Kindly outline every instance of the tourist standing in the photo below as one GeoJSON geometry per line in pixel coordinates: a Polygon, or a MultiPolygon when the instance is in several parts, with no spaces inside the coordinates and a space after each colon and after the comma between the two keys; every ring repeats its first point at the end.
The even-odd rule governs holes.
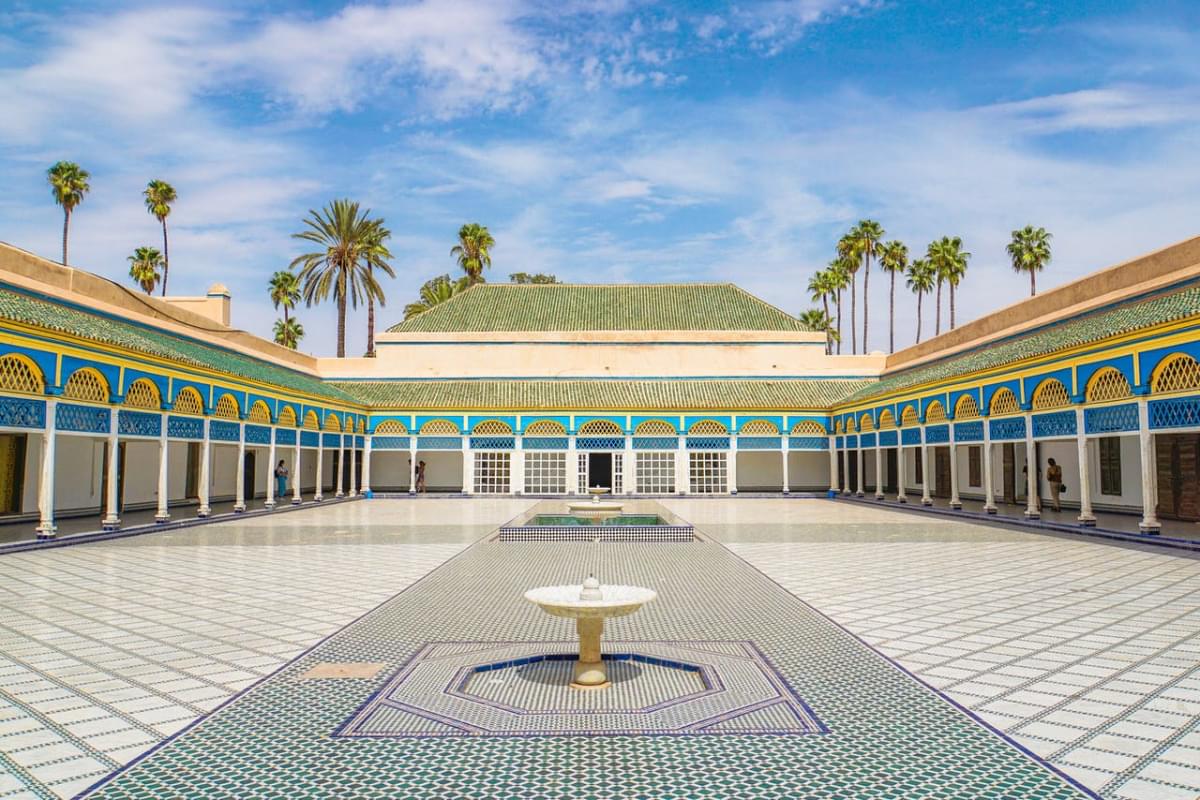
{"type": "Polygon", "coordinates": [[[1063,472],[1061,466],[1057,464],[1054,458],[1049,458],[1046,476],[1048,481],[1053,505],[1056,512],[1061,512],[1060,501],[1060,494],[1064,488],[1062,482],[1063,472]]]}
{"type": "Polygon", "coordinates": [[[282,497],[286,496],[289,473],[284,460],[280,460],[275,469],[274,474],[277,485],[276,497],[282,497]]]}
{"type": "Polygon", "coordinates": [[[417,491],[420,493],[426,493],[426,465],[424,461],[419,461],[417,468],[417,491]]]}

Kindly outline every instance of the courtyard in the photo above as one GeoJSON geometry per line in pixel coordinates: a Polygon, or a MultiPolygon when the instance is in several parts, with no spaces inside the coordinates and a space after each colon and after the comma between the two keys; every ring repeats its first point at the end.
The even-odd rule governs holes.
{"type": "Polygon", "coordinates": [[[133,797],[1017,797],[1194,798],[1200,794],[1200,562],[1188,552],[982,524],[825,499],[740,498],[661,499],[663,510],[696,526],[695,542],[500,542],[495,531],[514,518],[561,502],[514,498],[371,499],[99,542],[0,556],[0,698],[0,798],[133,797]],[[590,571],[607,583],[652,586],[660,597],[635,615],[610,621],[604,652],[641,654],[612,668],[612,689],[574,696],[550,662],[508,668],[524,658],[570,653],[574,634],[570,622],[543,614],[521,598],[534,585],[580,582],[590,571]]]}

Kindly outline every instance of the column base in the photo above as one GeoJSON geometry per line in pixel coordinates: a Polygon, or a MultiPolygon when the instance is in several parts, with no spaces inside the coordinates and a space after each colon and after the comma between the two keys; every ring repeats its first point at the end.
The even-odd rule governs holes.
{"type": "Polygon", "coordinates": [[[121,526],[120,518],[111,518],[102,520],[102,532],[114,532],[120,530],[121,526]]]}
{"type": "Polygon", "coordinates": [[[264,508],[268,510],[272,510],[276,508],[277,503],[273,500],[267,500],[264,504],[264,508]]]}
{"type": "Polygon", "coordinates": [[[922,498],[921,502],[922,506],[928,507],[933,505],[932,500],[928,498],[922,498]]]}
{"type": "Polygon", "coordinates": [[[1032,520],[1040,519],[1040,511],[1032,511],[1027,509],[1024,513],[1024,518],[1032,520]]]}
{"type": "Polygon", "coordinates": [[[247,509],[244,504],[235,504],[233,511],[236,514],[240,514],[245,513],[247,509]]]}
{"type": "Polygon", "coordinates": [[[293,505],[300,505],[302,502],[302,498],[298,498],[294,497],[291,501],[292,506],[293,505]]]}
{"type": "Polygon", "coordinates": [[[997,507],[994,505],[985,505],[983,510],[984,510],[986,514],[993,515],[997,514],[997,507]]]}
{"type": "Polygon", "coordinates": [[[876,492],[874,496],[874,498],[878,501],[882,501],[885,499],[885,495],[881,492],[876,492]]]}
{"type": "Polygon", "coordinates": [[[1158,522],[1150,523],[1143,522],[1139,524],[1139,532],[1145,535],[1159,535],[1161,532],[1161,526],[1158,522]]]}
{"type": "Polygon", "coordinates": [[[951,509],[956,510],[962,510],[962,505],[961,501],[954,501],[952,500],[949,505],[951,509]]]}
{"type": "Polygon", "coordinates": [[[864,492],[860,491],[859,491],[855,493],[856,497],[860,498],[864,497],[864,492]]]}
{"type": "Polygon", "coordinates": [[[211,513],[211,508],[206,505],[198,508],[197,511],[197,517],[201,518],[205,518],[209,517],[211,513]]]}
{"type": "Polygon", "coordinates": [[[905,495],[897,495],[897,502],[901,504],[907,504],[908,500],[905,495]]]}
{"type": "Polygon", "coordinates": [[[356,491],[350,491],[347,496],[350,498],[354,498],[358,496],[358,492],[356,491]]]}
{"type": "Polygon", "coordinates": [[[1096,524],[1096,519],[1093,515],[1087,514],[1088,515],[1080,514],[1077,518],[1077,520],[1081,526],[1090,527],[1094,527],[1096,524]]]}
{"type": "Polygon", "coordinates": [[[343,491],[339,491],[335,493],[335,498],[340,498],[338,499],[345,497],[345,493],[343,491]]]}
{"type": "Polygon", "coordinates": [[[163,524],[168,523],[171,519],[170,514],[164,512],[156,514],[155,519],[155,524],[163,524]]]}
{"type": "Polygon", "coordinates": [[[313,498],[314,502],[322,502],[324,498],[322,494],[318,493],[319,494],[315,494],[313,498]]]}
{"type": "Polygon", "coordinates": [[[57,526],[52,523],[43,523],[36,528],[36,540],[43,541],[53,540],[57,538],[57,526]]]}

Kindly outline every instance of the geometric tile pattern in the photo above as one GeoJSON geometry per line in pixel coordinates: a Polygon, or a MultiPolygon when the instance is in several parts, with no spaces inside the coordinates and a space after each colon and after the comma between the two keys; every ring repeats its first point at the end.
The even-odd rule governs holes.
{"type": "Polygon", "coordinates": [[[502,544],[483,540],[451,560],[97,788],[97,798],[319,796],[547,798],[563,796],[689,798],[843,797],[868,800],[903,797],[976,798],[1078,798],[1092,795],[978,721],[712,541],[678,545],[627,543],[502,544]],[[824,735],[339,737],[334,734],[430,642],[562,643],[573,638],[571,621],[549,616],[522,598],[528,587],[561,583],[591,571],[605,582],[651,586],[659,597],[636,614],[606,621],[609,639],[625,650],[631,642],[751,642],[829,730],[824,735]],[[389,663],[391,670],[365,680],[294,680],[317,663],[389,663]]]}
{"type": "Polygon", "coordinates": [[[462,522],[452,526],[442,524],[452,500],[414,502],[368,501],[234,523],[223,523],[51,551],[8,554],[0,557],[0,799],[69,797],[135,757],[433,569],[494,528],[492,522],[528,507],[529,501],[483,500],[455,512],[462,522]]]}
{"type": "Polygon", "coordinates": [[[707,502],[669,501],[664,504],[728,546],[772,578],[941,691],[1105,797],[1141,800],[1200,797],[1200,561],[1193,556],[933,519],[902,519],[890,511],[799,499],[790,505],[745,503],[727,507],[707,502]]]}
{"type": "Polygon", "coordinates": [[[801,734],[826,732],[817,719],[750,642],[689,642],[605,641],[610,686],[603,691],[580,691],[569,687],[578,650],[578,643],[439,642],[426,645],[334,735],[355,737],[657,735],[801,734]]]}

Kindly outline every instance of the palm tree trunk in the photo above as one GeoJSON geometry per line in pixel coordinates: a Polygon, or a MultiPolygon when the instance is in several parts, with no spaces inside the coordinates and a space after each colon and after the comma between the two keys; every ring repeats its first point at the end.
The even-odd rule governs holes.
{"type": "Polygon", "coordinates": [[[374,335],[375,325],[375,310],[373,297],[368,296],[368,317],[367,324],[368,328],[367,339],[367,357],[374,357],[375,353],[374,335]]]}
{"type": "Polygon", "coordinates": [[[863,354],[868,353],[868,322],[869,300],[868,296],[869,278],[870,254],[864,255],[864,291],[863,295],[864,305],[863,336],[863,354]]]}
{"type": "Polygon", "coordinates": [[[936,312],[935,317],[936,321],[935,328],[935,336],[940,335],[940,303],[942,291],[942,283],[940,279],[937,283],[936,298],[936,312]]]}
{"type": "Polygon", "coordinates": [[[894,353],[894,328],[895,306],[895,287],[896,273],[893,269],[891,273],[890,288],[890,320],[889,343],[889,352],[894,353]]]}
{"type": "MultiPolygon", "coordinates": [[[[1036,295],[1036,273],[1034,270],[1030,270],[1031,282],[1031,297],[1036,295]]],[[[65,262],[65,233],[64,235],[64,264],[65,262]]]]}
{"type": "Polygon", "coordinates": [[[169,257],[167,227],[166,218],[162,218],[163,240],[163,250],[164,264],[162,284],[162,296],[165,297],[167,293],[167,281],[169,270],[169,257]]]}
{"type": "Polygon", "coordinates": [[[830,355],[832,348],[832,340],[829,334],[832,320],[829,311],[829,306],[828,295],[822,295],[823,310],[826,318],[826,347],[825,349],[826,355],[830,355]]]}
{"type": "Polygon", "coordinates": [[[346,308],[346,296],[343,292],[338,299],[337,349],[337,358],[345,358],[346,308]]]}
{"type": "Polygon", "coordinates": [[[68,265],[68,237],[69,233],[70,209],[64,209],[64,221],[62,243],[62,262],[64,266],[68,265]]]}
{"type": "Polygon", "coordinates": [[[842,329],[842,319],[841,315],[842,311],[842,291],[839,287],[836,294],[836,308],[837,320],[836,327],[838,335],[837,346],[837,352],[840,356],[842,349],[841,337],[842,329]]]}
{"type": "Polygon", "coordinates": [[[286,302],[282,304],[282,306],[284,317],[285,328],[289,319],[289,315],[288,306],[286,302]]]}
{"type": "Polygon", "coordinates": [[[916,344],[919,344],[921,340],[922,326],[922,300],[923,292],[918,292],[917,317],[916,344]]]}
{"type": "Polygon", "coordinates": [[[955,329],[955,284],[951,282],[949,292],[950,325],[950,330],[955,329]]]}
{"type": "Polygon", "coordinates": [[[856,310],[856,300],[857,296],[856,283],[856,275],[852,275],[851,296],[851,322],[852,346],[852,354],[857,354],[857,333],[856,310]]]}

